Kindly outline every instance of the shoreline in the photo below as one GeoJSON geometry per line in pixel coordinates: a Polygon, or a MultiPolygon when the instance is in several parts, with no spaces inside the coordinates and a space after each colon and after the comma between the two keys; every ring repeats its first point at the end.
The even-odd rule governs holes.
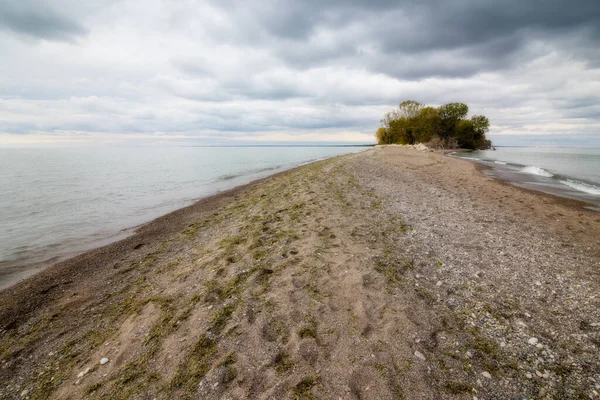
{"type": "MultiPolygon", "coordinates": [[[[320,162],[329,159],[325,158],[307,162],[279,171],[267,176],[255,179],[243,184],[235,186],[195,200],[190,204],[157,217],[147,222],[134,226],[122,229],[114,235],[94,240],[89,246],[72,251],[70,255],[56,255],[45,261],[32,264],[34,272],[30,274],[26,272],[7,286],[0,285],[0,292],[6,290],[55,266],[61,265],[86,254],[121,242],[137,235],[142,228],[163,219],[192,207],[205,200],[209,202],[212,197],[216,198],[231,192],[243,191],[263,181],[308,165],[320,162]],[[59,261],[49,261],[57,258],[59,261]]],[[[492,175],[498,183],[508,185],[523,191],[542,196],[546,196],[556,203],[577,209],[585,209],[600,213],[600,209],[596,209],[596,204],[587,201],[552,193],[529,187],[520,186],[509,180],[498,176],[492,175]]],[[[453,152],[447,150],[435,151],[435,153],[469,162],[476,166],[477,171],[485,175],[485,170],[492,170],[493,166],[482,162],[453,156],[453,152]]],[[[342,157],[335,156],[329,158],[342,157]]]]}
{"type": "Polygon", "coordinates": [[[576,182],[579,184],[590,186],[592,188],[598,188],[598,183],[589,181],[584,178],[564,175],[560,173],[549,173],[543,169],[542,173],[548,173],[550,176],[523,173],[521,169],[528,168],[533,168],[537,169],[540,167],[523,164],[519,164],[512,162],[492,160],[460,156],[459,153],[468,154],[472,152],[468,150],[459,150],[451,153],[449,155],[456,158],[467,160],[486,167],[487,175],[510,183],[515,186],[563,198],[579,201],[588,204],[587,208],[593,211],[600,212],[600,197],[596,194],[585,191],[565,183],[565,181],[576,182]]]}
{"type": "Polygon", "coordinates": [[[40,270],[16,281],[9,286],[0,289],[0,294],[20,284],[28,285],[26,282],[53,268],[63,268],[74,263],[80,263],[79,259],[98,256],[102,256],[106,253],[126,248],[133,242],[140,242],[158,240],[158,238],[167,235],[185,227],[183,220],[190,214],[208,212],[213,209],[219,207],[220,203],[238,195],[262,182],[310,164],[319,162],[324,160],[316,160],[286,169],[225,190],[219,191],[211,195],[194,200],[192,204],[177,209],[157,217],[147,222],[132,227],[124,228],[112,237],[100,239],[93,241],[101,243],[107,241],[109,242],[99,246],[95,246],[82,250],[74,250],[75,255],[51,263],[41,262],[42,266],[36,267],[40,270]],[[121,237],[124,232],[126,237],[121,237]]]}
{"type": "MultiPolygon", "coordinates": [[[[94,239],[90,237],[81,238],[72,245],[59,252],[45,252],[26,262],[22,259],[7,263],[7,267],[2,272],[0,283],[0,291],[7,289],[53,266],[70,260],[87,252],[116,243],[136,234],[140,228],[170,214],[191,206],[202,200],[239,187],[251,184],[255,182],[323,160],[328,158],[323,158],[271,169],[268,175],[263,175],[263,173],[243,175],[235,178],[240,178],[244,182],[225,189],[217,189],[214,193],[191,200],[189,204],[182,207],[178,207],[164,214],[161,214],[134,226],[128,226],[106,235],[100,235],[94,239]]],[[[57,247],[64,247],[64,244],[57,244],[57,247]]]]}
{"type": "Polygon", "coordinates": [[[220,397],[333,398],[363,397],[392,398],[400,393],[406,398],[507,398],[550,395],[565,398],[591,394],[600,372],[597,356],[600,334],[600,278],[596,260],[600,259],[600,216],[580,207],[581,203],[519,188],[477,172],[481,166],[435,153],[398,148],[376,148],[294,168],[203,199],[142,226],[135,235],[58,264],[0,292],[0,397],[99,398],[112,392],[123,398],[220,397]],[[97,364],[105,356],[109,363],[97,364]]]}

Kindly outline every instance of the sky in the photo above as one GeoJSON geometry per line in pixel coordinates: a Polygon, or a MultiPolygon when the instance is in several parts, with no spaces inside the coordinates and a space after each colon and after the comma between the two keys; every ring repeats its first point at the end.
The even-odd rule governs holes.
{"type": "Polygon", "coordinates": [[[563,143],[600,147],[600,0],[523,0],[491,1],[467,0],[395,0],[264,0],[251,2],[239,0],[174,1],[138,0],[0,0],[0,146],[91,144],[185,145],[227,143],[323,142],[372,143],[382,114],[408,99],[435,106],[456,101],[469,104],[470,114],[484,114],[491,120],[490,136],[496,144],[563,143]]]}

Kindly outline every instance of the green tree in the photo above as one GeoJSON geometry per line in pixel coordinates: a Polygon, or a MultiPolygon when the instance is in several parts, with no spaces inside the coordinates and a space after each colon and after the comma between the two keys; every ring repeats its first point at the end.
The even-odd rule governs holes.
{"type": "Polygon", "coordinates": [[[408,119],[418,116],[421,111],[424,105],[414,100],[408,100],[399,104],[398,109],[400,116],[404,117],[408,119]]]}
{"type": "Polygon", "coordinates": [[[488,132],[489,128],[489,121],[487,117],[480,115],[474,115],[471,119],[471,121],[473,125],[473,129],[477,132],[483,135],[488,132]]]}
{"type": "Polygon", "coordinates": [[[376,138],[379,144],[392,144],[391,136],[386,128],[382,127],[380,127],[376,132],[376,138]]]}
{"type": "Polygon", "coordinates": [[[449,103],[444,105],[443,105],[438,108],[438,114],[441,120],[442,127],[441,136],[447,138],[451,136],[455,136],[458,122],[466,117],[468,113],[468,106],[463,103],[449,103]]]}
{"type": "Polygon", "coordinates": [[[436,108],[432,107],[423,107],[420,111],[416,117],[415,115],[413,124],[414,130],[414,137],[416,142],[424,143],[430,141],[435,136],[440,134],[442,126],[441,123],[441,119],[436,108]]]}
{"type": "Polygon", "coordinates": [[[382,125],[376,132],[376,137],[379,144],[410,144],[427,142],[431,143],[435,142],[437,146],[448,148],[462,147],[471,149],[482,148],[490,148],[491,142],[484,137],[489,129],[489,121],[485,116],[475,115],[470,119],[466,119],[468,112],[468,106],[463,103],[451,103],[443,105],[438,108],[429,107],[413,100],[408,100],[403,102],[396,108],[386,113],[381,121],[382,125]]]}

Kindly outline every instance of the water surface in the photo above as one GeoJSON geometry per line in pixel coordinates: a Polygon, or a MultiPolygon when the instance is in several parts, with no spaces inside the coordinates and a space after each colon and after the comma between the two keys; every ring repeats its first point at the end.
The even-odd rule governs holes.
{"type": "Polygon", "coordinates": [[[132,228],[178,208],[191,204],[195,200],[289,168],[316,160],[365,149],[359,147],[140,147],[136,148],[86,148],[0,149],[0,288],[6,287],[48,265],[94,247],[119,239],[132,232],[132,228]]]}
{"type": "Polygon", "coordinates": [[[494,150],[463,152],[455,153],[460,157],[474,160],[492,167],[486,173],[511,182],[515,185],[587,202],[600,207],[600,149],[594,148],[527,147],[499,147],[494,150]]]}

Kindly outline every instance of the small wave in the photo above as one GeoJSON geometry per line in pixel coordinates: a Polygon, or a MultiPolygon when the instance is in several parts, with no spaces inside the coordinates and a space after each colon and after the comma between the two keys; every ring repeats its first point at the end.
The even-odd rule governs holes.
{"type": "Polygon", "coordinates": [[[217,178],[217,181],[225,181],[235,179],[241,177],[255,174],[259,174],[264,172],[273,171],[279,169],[283,167],[282,165],[277,165],[268,167],[261,168],[257,168],[243,171],[238,173],[228,174],[223,175],[217,178]]]}
{"type": "Polygon", "coordinates": [[[461,157],[461,158],[466,159],[480,161],[480,159],[479,158],[471,157],[463,157],[465,156],[461,157]]]}
{"type": "Polygon", "coordinates": [[[498,161],[494,161],[494,163],[502,165],[507,165],[507,164],[506,162],[498,161]]]}
{"type": "Polygon", "coordinates": [[[218,178],[218,180],[229,180],[234,179],[238,177],[243,176],[243,174],[229,174],[227,175],[223,175],[218,178]]]}
{"type": "Polygon", "coordinates": [[[521,169],[520,168],[520,172],[529,174],[534,175],[546,177],[551,177],[555,176],[551,173],[539,167],[533,166],[528,166],[521,169]]]}
{"type": "Polygon", "coordinates": [[[559,181],[563,184],[575,189],[589,194],[596,195],[600,195],[600,187],[585,183],[573,180],[568,179],[559,181]]]}

